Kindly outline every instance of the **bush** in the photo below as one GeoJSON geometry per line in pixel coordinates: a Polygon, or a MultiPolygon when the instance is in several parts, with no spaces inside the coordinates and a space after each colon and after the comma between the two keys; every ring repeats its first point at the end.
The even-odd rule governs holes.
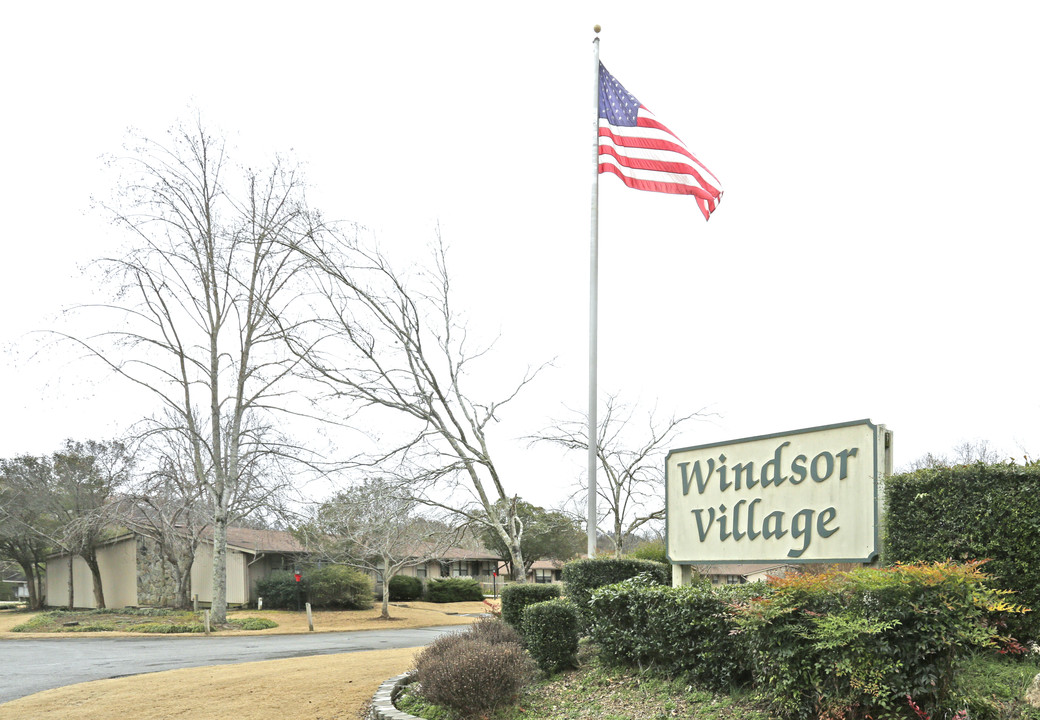
{"type": "Polygon", "coordinates": [[[562,599],[555,599],[526,606],[522,612],[523,637],[529,653],[543,672],[550,675],[563,669],[577,667],[578,635],[578,617],[573,605],[562,599]]]}
{"type": "Polygon", "coordinates": [[[1031,614],[1007,617],[1011,633],[1022,640],[1040,640],[1040,544],[1036,541],[1040,527],[1040,464],[1021,466],[1010,463],[987,465],[978,463],[948,468],[932,468],[890,477],[885,480],[886,509],[884,543],[885,562],[940,562],[951,558],[958,561],[990,559],[985,571],[994,577],[996,587],[1016,591],[1017,601],[1033,609],[1031,614]]]}
{"type": "Polygon", "coordinates": [[[499,619],[489,618],[483,618],[476,623],[470,626],[469,633],[476,637],[490,644],[511,643],[522,646],[522,638],[516,630],[499,619]]]}
{"type": "MultiPolygon", "coordinates": [[[[258,579],[255,585],[258,596],[263,599],[264,606],[270,609],[296,609],[298,588],[293,573],[286,571],[274,571],[265,577],[258,579]]],[[[299,590],[302,598],[302,586],[299,590]]]]}
{"type": "Polygon", "coordinates": [[[363,572],[342,565],[330,565],[306,571],[303,576],[306,594],[313,607],[352,609],[350,610],[367,609],[371,607],[374,593],[372,579],[363,572]]]}
{"type": "Polygon", "coordinates": [[[987,614],[994,611],[1015,612],[1000,593],[988,588],[977,563],[964,565],[945,563],[932,565],[899,566],[883,569],[862,568],[846,572],[834,571],[817,575],[796,575],[775,581],[768,596],[749,603],[742,620],[757,682],[770,695],[776,712],[785,718],[836,717],[854,711],[854,717],[907,717],[908,696],[935,718],[949,710],[954,669],[967,650],[988,645],[996,633],[986,622],[987,614]]]}
{"type": "Polygon", "coordinates": [[[502,619],[511,626],[523,634],[521,622],[523,610],[528,606],[560,597],[560,587],[552,584],[514,583],[505,586],[501,593],[501,607],[502,619]]]}
{"type": "Polygon", "coordinates": [[[578,612],[580,622],[585,629],[589,625],[588,606],[594,589],[623,581],[645,572],[655,584],[670,585],[671,579],[671,570],[670,566],[648,561],[628,558],[595,558],[572,561],[563,566],[563,579],[566,585],[566,593],[578,612]]]}
{"type": "Polygon", "coordinates": [[[748,681],[751,668],[737,632],[737,604],[765,590],[760,584],[716,587],[706,583],[675,588],[648,583],[644,578],[638,577],[596,589],[590,603],[592,621],[588,629],[590,636],[599,645],[601,657],[609,662],[657,668],[669,673],[687,673],[698,682],[714,690],[724,690],[748,681]]]}
{"type": "Polygon", "coordinates": [[[232,620],[228,623],[237,627],[241,630],[262,630],[274,628],[278,626],[277,622],[266,618],[243,618],[232,620]]]}
{"type": "Polygon", "coordinates": [[[457,577],[439,578],[431,579],[427,584],[427,600],[436,603],[443,603],[469,601],[482,601],[484,597],[482,588],[479,582],[471,578],[457,577]]]}
{"type": "Polygon", "coordinates": [[[520,646],[512,642],[490,643],[473,633],[454,633],[439,638],[420,653],[416,660],[416,680],[420,685],[418,692],[430,702],[449,708],[464,718],[472,718],[486,715],[500,706],[513,702],[519,692],[533,677],[533,663],[520,646]]]}
{"type": "Polygon", "coordinates": [[[389,582],[389,599],[392,601],[411,601],[421,599],[423,594],[423,584],[421,579],[412,576],[396,575],[389,582]]]}
{"type": "Polygon", "coordinates": [[[663,564],[668,564],[665,544],[663,540],[654,540],[643,544],[628,554],[629,557],[636,559],[646,560],[663,564]]]}

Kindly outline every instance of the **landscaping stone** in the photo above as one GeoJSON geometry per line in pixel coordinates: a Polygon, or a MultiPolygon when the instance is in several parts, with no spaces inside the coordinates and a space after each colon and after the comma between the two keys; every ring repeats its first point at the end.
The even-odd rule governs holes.
{"type": "Polygon", "coordinates": [[[1030,687],[1025,694],[1024,701],[1034,707],[1040,707],[1040,674],[1034,677],[1034,678],[1030,687]]]}

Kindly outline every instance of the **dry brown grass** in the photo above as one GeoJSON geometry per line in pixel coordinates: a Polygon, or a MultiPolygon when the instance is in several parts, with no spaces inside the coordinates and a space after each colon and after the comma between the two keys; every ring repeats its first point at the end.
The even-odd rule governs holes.
{"type": "MultiPolygon", "coordinates": [[[[46,691],[0,705],[0,720],[34,718],[41,720],[127,720],[208,719],[261,720],[287,718],[294,720],[354,720],[382,682],[413,667],[413,658],[418,648],[353,653],[185,669],[80,684],[46,691]]],[[[475,619],[457,613],[482,613],[488,608],[480,602],[444,604],[413,602],[391,608],[392,621],[380,620],[378,607],[368,611],[314,612],[315,632],[421,627],[472,623],[475,619]]],[[[308,632],[306,614],[281,611],[238,611],[232,617],[267,617],[279,623],[279,628],[261,631],[220,633],[261,635],[308,632]]],[[[0,638],[57,637],[52,634],[10,633],[10,628],[27,621],[31,614],[0,612],[0,638]]],[[[76,633],[76,637],[134,635],[138,633],[76,633]]]]}
{"type": "Polygon", "coordinates": [[[205,720],[231,718],[235,720],[268,720],[275,717],[296,720],[354,720],[382,682],[411,668],[417,648],[373,651],[178,670],[80,684],[46,691],[0,705],[0,720],[112,720],[169,720],[176,719],[205,720]]]}

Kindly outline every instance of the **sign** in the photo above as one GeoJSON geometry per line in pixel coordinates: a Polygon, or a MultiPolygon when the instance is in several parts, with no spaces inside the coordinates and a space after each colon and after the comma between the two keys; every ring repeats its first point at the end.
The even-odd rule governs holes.
{"type": "Polygon", "coordinates": [[[890,467],[891,433],[867,420],[862,420],[674,450],[666,458],[666,538],[668,559],[674,564],[707,563],[752,563],[871,562],[879,553],[879,479],[890,467]]]}

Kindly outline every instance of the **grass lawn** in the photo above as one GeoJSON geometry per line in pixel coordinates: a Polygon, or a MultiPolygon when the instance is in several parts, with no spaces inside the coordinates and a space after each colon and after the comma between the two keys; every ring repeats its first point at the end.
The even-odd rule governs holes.
{"type": "MultiPolygon", "coordinates": [[[[202,615],[187,611],[142,611],[137,613],[113,611],[60,611],[30,613],[23,610],[0,610],[0,637],[22,637],[63,632],[89,633],[96,632],[110,635],[139,634],[143,632],[201,632],[202,615]],[[140,629],[144,623],[154,627],[140,629]],[[79,625],[64,625],[77,621],[79,625]]],[[[389,621],[381,619],[378,604],[367,610],[349,611],[314,611],[312,615],[316,632],[426,627],[440,625],[470,624],[475,618],[471,616],[485,612],[489,607],[479,602],[437,604],[424,602],[391,604],[389,621]]],[[[309,632],[305,612],[273,610],[242,610],[229,612],[230,626],[213,629],[215,634],[289,634],[309,632]],[[266,624],[274,622],[274,627],[263,629],[249,622],[257,618],[266,624]]]]}

